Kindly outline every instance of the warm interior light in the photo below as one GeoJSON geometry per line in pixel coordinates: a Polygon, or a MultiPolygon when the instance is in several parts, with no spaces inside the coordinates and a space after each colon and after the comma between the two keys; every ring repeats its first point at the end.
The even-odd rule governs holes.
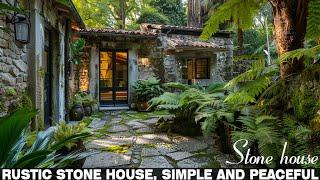
{"type": "Polygon", "coordinates": [[[140,61],[142,66],[149,67],[150,65],[149,58],[141,58],[140,61]]]}

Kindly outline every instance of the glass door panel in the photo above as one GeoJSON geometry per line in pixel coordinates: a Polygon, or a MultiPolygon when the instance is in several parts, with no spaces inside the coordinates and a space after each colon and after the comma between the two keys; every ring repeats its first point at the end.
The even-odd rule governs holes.
{"type": "Polygon", "coordinates": [[[101,52],[100,55],[100,101],[104,104],[112,104],[113,102],[113,94],[112,90],[113,86],[113,73],[112,52],[101,52]]]}
{"type": "Polygon", "coordinates": [[[103,106],[115,106],[119,104],[128,104],[128,53],[119,51],[109,51],[107,52],[100,52],[100,104],[103,106]]]}
{"type": "Polygon", "coordinates": [[[116,52],[116,75],[115,79],[116,93],[115,97],[116,102],[121,103],[126,103],[128,98],[127,92],[128,90],[128,56],[127,52],[116,52]]]}

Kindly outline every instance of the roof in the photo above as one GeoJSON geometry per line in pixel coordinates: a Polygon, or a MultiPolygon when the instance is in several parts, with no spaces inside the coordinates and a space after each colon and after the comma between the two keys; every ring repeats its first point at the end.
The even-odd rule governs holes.
{"type": "Polygon", "coordinates": [[[147,38],[156,38],[158,34],[157,33],[149,32],[145,32],[138,30],[126,30],[118,29],[100,28],[88,28],[86,29],[82,29],[78,32],[82,35],[87,36],[106,36],[104,37],[113,36],[128,37],[147,38]]]}
{"type": "MultiPolygon", "coordinates": [[[[142,23],[141,26],[140,25],[142,31],[153,31],[160,32],[168,34],[170,33],[173,34],[178,34],[195,35],[199,36],[202,33],[203,29],[203,28],[194,27],[182,26],[164,25],[158,24],[154,24],[142,23]]],[[[223,37],[230,38],[231,32],[229,31],[224,30],[220,30],[213,36],[219,37],[223,37]]]]}
{"type": "Polygon", "coordinates": [[[74,4],[72,0],[68,0],[69,4],[65,4],[60,1],[55,0],[54,2],[55,4],[55,6],[60,12],[67,13],[68,15],[71,14],[67,12],[71,12],[72,18],[80,27],[81,28],[85,28],[85,25],[81,17],[74,4]]]}
{"type": "Polygon", "coordinates": [[[201,28],[193,27],[181,26],[165,25],[158,24],[154,24],[142,23],[141,26],[143,28],[153,29],[164,30],[174,30],[191,31],[201,32],[204,30],[201,28]]]}
{"type": "Polygon", "coordinates": [[[217,49],[221,50],[225,49],[225,48],[214,43],[209,42],[205,42],[201,41],[198,39],[184,39],[176,37],[170,37],[172,38],[168,38],[167,43],[168,41],[168,45],[172,47],[174,49],[181,49],[190,48],[194,49],[198,48],[203,49],[217,49]]]}

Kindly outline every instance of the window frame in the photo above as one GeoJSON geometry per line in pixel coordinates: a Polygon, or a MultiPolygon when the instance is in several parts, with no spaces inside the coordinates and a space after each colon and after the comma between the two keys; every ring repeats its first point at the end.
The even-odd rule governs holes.
{"type": "MultiPolygon", "coordinates": [[[[193,59],[188,59],[187,61],[187,65],[189,64],[188,61],[192,61],[192,65],[193,64],[191,68],[192,68],[192,76],[193,78],[191,79],[211,79],[210,74],[210,68],[211,70],[210,66],[211,66],[210,62],[210,58],[191,58],[193,59]],[[205,72],[206,70],[206,75],[204,76],[199,77],[199,78],[197,77],[199,69],[198,71],[198,65],[197,63],[201,61],[205,61],[206,63],[206,68],[205,72]]],[[[189,70],[187,70],[187,73],[189,73],[189,70]]],[[[186,75],[189,77],[189,74],[186,75]]],[[[188,66],[187,69],[189,68],[188,66]]]]}

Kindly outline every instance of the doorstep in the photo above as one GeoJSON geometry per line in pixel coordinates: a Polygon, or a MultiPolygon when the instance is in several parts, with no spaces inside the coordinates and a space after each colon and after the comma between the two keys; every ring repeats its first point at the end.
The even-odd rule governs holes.
{"type": "Polygon", "coordinates": [[[102,111],[112,111],[125,110],[129,110],[130,109],[129,106],[108,106],[110,107],[106,106],[108,107],[104,106],[102,107],[100,106],[99,110],[102,111]]]}

